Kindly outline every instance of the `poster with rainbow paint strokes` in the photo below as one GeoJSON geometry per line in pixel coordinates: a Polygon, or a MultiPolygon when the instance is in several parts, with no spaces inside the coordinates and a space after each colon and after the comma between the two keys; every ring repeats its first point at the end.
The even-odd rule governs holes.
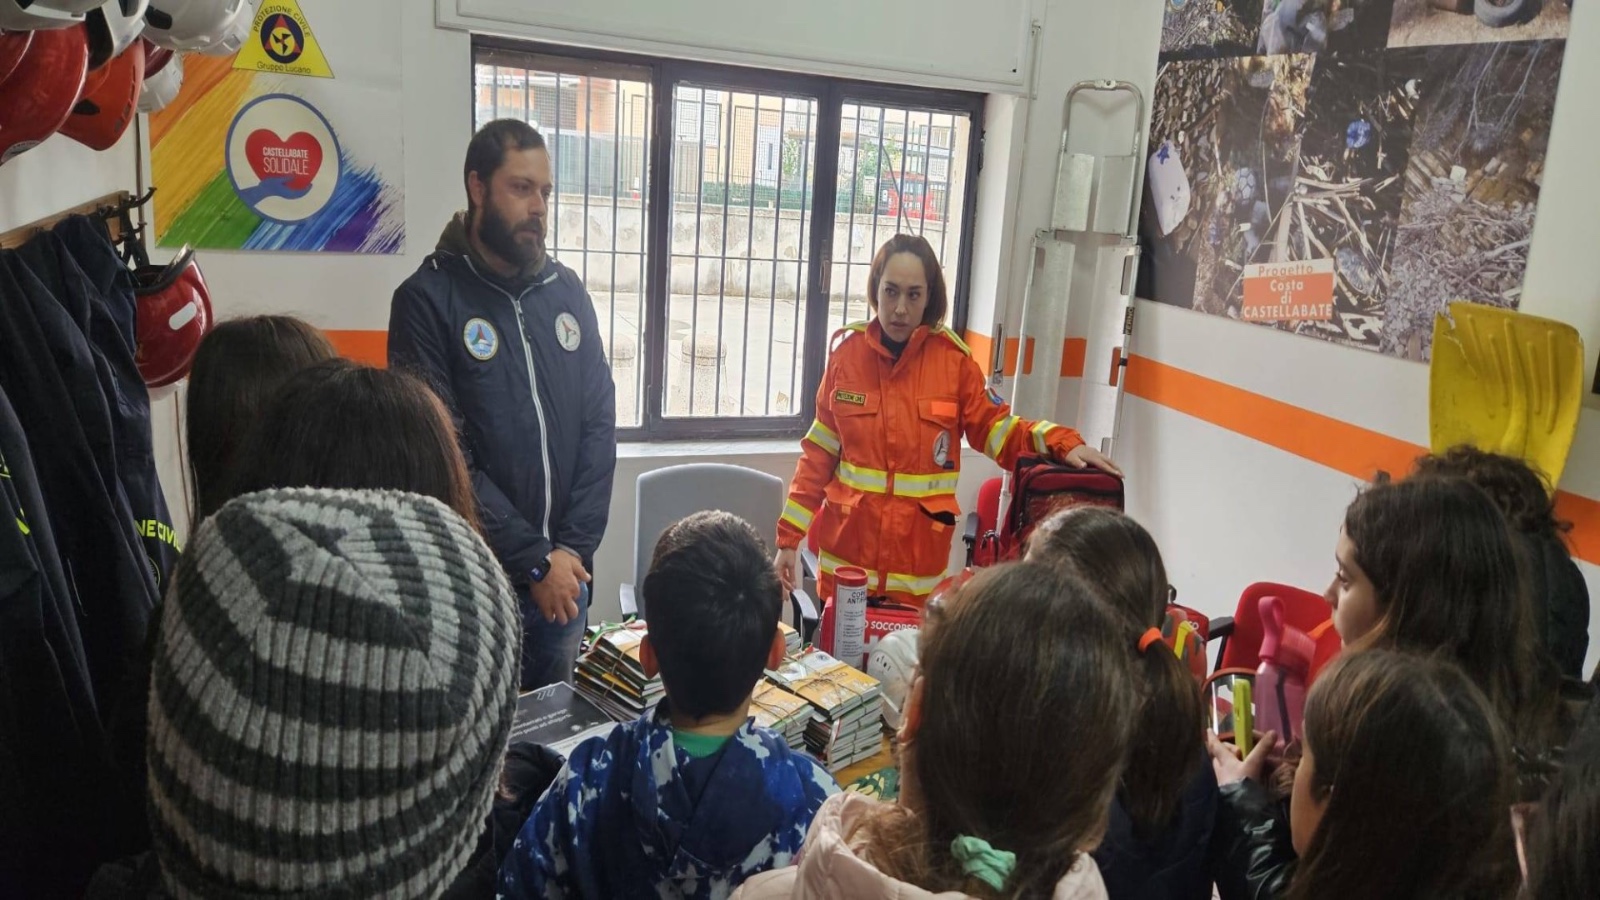
{"type": "Polygon", "coordinates": [[[254,39],[234,59],[185,54],[183,87],[176,101],[150,117],[151,170],[158,246],[257,251],[395,254],[404,250],[404,215],[401,74],[398,55],[361,52],[366,48],[399,46],[400,36],[397,16],[365,16],[327,0],[266,0],[256,21],[254,39]],[[315,57],[323,75],[302,75],[301,56],[315,57]]]}

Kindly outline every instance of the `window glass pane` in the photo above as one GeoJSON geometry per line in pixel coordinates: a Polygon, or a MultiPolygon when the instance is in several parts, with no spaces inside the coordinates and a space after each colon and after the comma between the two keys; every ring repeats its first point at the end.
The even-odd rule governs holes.
{"type": "Polygon", "coordinates": [[[807,97],[708,89],[685,83],[674,87],[674,108],[680,112],[673,155],[673,206],[669,214],[671,255],[663,416],[670,418],[788,416],[798,412],[802,371],[812,176],[815,159],[817,100],[807,97]]]}

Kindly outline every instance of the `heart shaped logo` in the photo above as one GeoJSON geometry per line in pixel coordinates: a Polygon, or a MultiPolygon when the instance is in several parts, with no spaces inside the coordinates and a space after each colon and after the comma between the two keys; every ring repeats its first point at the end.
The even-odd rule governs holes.
{"type": "Polygon", "coordinates": [[[245,149],[247,160],[256,177],[263,182],[278,180],[287,190],[298,193],[309,190],[322,165],[323,150],[319,142],[307,132],[297,132],[285,139],[269,129],[262,128],[253,132],[247,137],[245,149]]]}

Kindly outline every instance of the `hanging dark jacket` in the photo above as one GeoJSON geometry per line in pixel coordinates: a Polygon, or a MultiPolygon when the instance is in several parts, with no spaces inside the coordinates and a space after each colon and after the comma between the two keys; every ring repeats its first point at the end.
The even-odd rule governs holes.
{"type": "Polygon", "coordinates": [[[435,390],[451,412],[461,436],[488,542],[515,585],[522,586],[557,546],[572,550],[590,568],[608,521],[616,454],[614,386],[592,302],[578,275],[551,258],[541,269],[509,280],[496,277],[474,259],[460,215],[446,228],[437,249],[392,297],[387,358],[392,366],[417,374],[435,390]]]}
{"type": "MultiPolygon", "coordinates": [[[[51,234],[32,241],[54,250],[58,257],[75,262],[87,287],[88,321],[79,323],[110,377],[108,398],[116,444],[117,472],[135,518],[136,529],[155,569],[158,593],[163,590],[180,554],[172,519],[158,475],[153,446],[150,397],[136,363],[136,302],[132,275],[119,256],[101,217],[73,216],[56,225],[51,234]]],[[[70,274],[71,266],[63,263],[62,270],[70,274]]]]}
{"type": "MultiPolygon", "coordinates": [[[[135,683],[156,593],[149,563],[134,531],[134,518],[115,476],[115,444],[109,412],[91,346],[64,307],[15,252],[0,250],[0,387],[9,397],[27,437],[66,579],[72,592],[97,713],[107,730],[125,698],[138,695],[135,683]]],[[[95,815],[122,838],[114,846],[136,850],[145,833],[144,816],[135,794],[119,789],[99,798],[95,815]]],[[[122,742],[110,737],[112,760],[127,772],[136,772],[143,755],[143,743],[130,734],[122,742]]]]}
{"type": "Polygon", "coordinates": [[[101,848],[99,804],[108,790],[111,771],[91,689],[72,600],[54,545],[54,536],[27,443],[8,397],[0,390],[0,897],[44,897],[73,895],[101,848]]]}
{"type": "MultiPolygon", "coordinates": [[[[108,734],[116,699],[130,696],[154,595],[148,560],[133,534],[133,518],[115,478],[112,429],[98,369],[86,338],[61,303],[16,252],[0,250],[0,387],[10,400],[30,453],[81,641],[82,658],[66,653],[58,659],[73,672],[10,671],[19,692],[46,694],[66,689],[60,684],[90,684],[96,723],[84,727],[91,750],[101,754],[92,762],[62,754],[56,764],[76,771],[74,788],[92,795],[79,799],[69,790],[53,805],[77,826],[78,839],[49,845],[31,856],[30,869],[36,873],[56,871],[55,890],[33,896],[60,896],[81,885],[91,863],[137,848],[144,835],[143,811],[128,779],[116,777],[119,763],[124,773],[135,771],[144,747],[132,738],[120,746],[108,734]],[[96,748],[95,727],[107,733],[96,748]]],[[[38,823],[41,830],[54,829],[60,822],[48,817],[38,823]]]]}

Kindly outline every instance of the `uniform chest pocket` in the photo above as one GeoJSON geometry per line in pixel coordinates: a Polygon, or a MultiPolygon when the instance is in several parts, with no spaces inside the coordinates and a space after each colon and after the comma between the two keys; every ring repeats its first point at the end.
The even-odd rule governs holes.
{"type": "Polygon", "coordinates": [[[881,442],[880,427],[880,397],[875,393],[842,389],[836,391],[832,400],[832,407],[843,447],[849,448],[853,445],[859,448],[866,442],[881,442]]]}
{"type": "Polygon", "coordinates": [[[927,446],[935,466],[949,470],[957,469],[960,449],[960,408],[956,399],[952,397],[918,399],[918,412],[922,442],[927,446]]]}

